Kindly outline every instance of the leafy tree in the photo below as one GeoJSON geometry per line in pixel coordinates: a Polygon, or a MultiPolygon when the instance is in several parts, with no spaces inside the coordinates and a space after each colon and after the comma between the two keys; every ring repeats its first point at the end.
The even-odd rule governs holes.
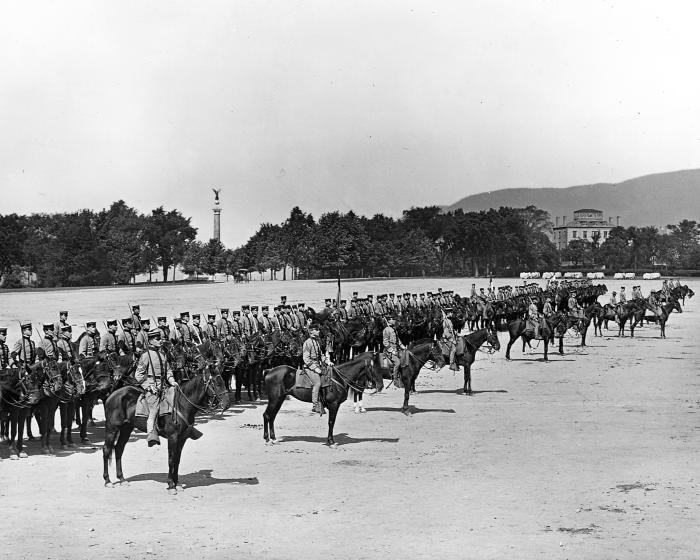
{"type": "Polygon", "coordinates": [[[178,210],[165,211],[162,206],[153,211],[146,219],[144,238],[147,244],[151,249],[163,271],[163,281],[167,283],[169,269],[181,262],[188,242],[195,238],[197,229],[190,225],[190,218],[185,218],[178,210]]]}

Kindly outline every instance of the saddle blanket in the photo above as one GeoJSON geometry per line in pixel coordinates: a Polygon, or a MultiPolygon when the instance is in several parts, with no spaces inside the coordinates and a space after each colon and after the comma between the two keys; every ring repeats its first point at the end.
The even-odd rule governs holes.
{"type": "Polygon", "coordinates": [[[534,335],[534,330],[526,330],[525,333],[527,336],[533,340],[544,340],[544,338],[543,338],[540,333],[536,338],[534,335]]]}
{"type": "MultiPolygon", "coordinates": [[[[175,387],[168,387],[165,392],[164,398],[160,402],[159,416],[172,413],[175,391],[175,387]]],[[[137,401],[135,411],[135,416],[146,417],[148,416],[148,406],[145,399],[145,393],[140,395],[137,401]]]]}
{"type": "MultiPolygon", "coordinates": [[[[310,389],[314,386],[309,377],[306,373],[304,369],[297,369],[296,375],[295,386],[297,388],[306,388],[310,389]]],[[[331,381],[329,376],[325,374],[321,374],[321,387],[327,387],[331,385],[331,381]]]]}
{"type": "MultiPolygon", "coordinates": [[[[409,364],[408,360],[409,356],[407,350],[399,350],[399,363],[401,369],[409,364]]],[[[391,369],[391,364],[389,360],[383,352],[379,354],[379,364],[381,368],[391,369]]]]}
{"type": "MultiPolygon", "coordinates": [[[[457,343],[456,355],[460,356],[464,354],[465,348],[465,344],[463,336],[457,336],[457,343]]],[[[443,356],[448,356],[451,351],[451,346],[447,343],[441,340],[440,345],[443,356]]]]}

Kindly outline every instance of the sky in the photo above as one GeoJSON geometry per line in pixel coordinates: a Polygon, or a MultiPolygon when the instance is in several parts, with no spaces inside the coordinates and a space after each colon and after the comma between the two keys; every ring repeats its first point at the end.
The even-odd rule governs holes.
{"type": "Polygon", "coordinates": [[[693,2],[484,0],[480,1],[237,1],[63,1],[3,3],[0,22],[0,213],[28,213],[102,209],[120,198],[144,213],[162,205],[191,217],[202,241],[212,236],[212,187],[222,189],[222,242],[231,248],[243,244],[262,222],[281,223],[296,205],[316,216],[335,209],[396,216],[411,206],[450,204],[469,194],[511,187],[562,187],[599,182],[616,182],[650,173],[700,167],[700,33],[696,33],[700,9],[693,2]]]}

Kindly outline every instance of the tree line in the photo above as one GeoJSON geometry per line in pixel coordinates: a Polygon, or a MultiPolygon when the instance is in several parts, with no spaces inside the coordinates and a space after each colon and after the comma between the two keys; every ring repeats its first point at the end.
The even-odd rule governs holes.
{"type": "Polygon", "coordinates": [[[602,244],[599,237],[573,240],[565,250],[558,251],[549,236],[552,226],[549,213],[536,207],[444,212],[437,206],[409,208],[398,219],[379,213],[370,218],[351,212],[328,211],[317,219],[296,206],[281,224],[263,223],[244,245],[231,250],[216,240],[196,241],[197,229],[177,210],[165,210],[162,206],[144,215],[120,200],[100,211],[84,210],[68,213],[17,215],[0,215],[0,274],[5,288],[21,286],[21,274],[34,274],[40,287],[127,284],[138,274],[160,271],[166,282],[172,269],[179,265],[187,274],[244,274],[250,270],[268,274],[275,279],[443,275],[475,276],[484,275],[516,276],[521,271],[555,270],[567,261],[577,267],[602,268],[611,271],[657,267],[662,263],[670,269],[700,269],[700,227],[696,221],[684,220],[662,232],[656,227],[614,227],[602,244]]]}

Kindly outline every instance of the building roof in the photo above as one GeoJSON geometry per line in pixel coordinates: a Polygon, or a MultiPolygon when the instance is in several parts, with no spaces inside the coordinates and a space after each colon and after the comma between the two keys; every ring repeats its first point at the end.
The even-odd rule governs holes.
{"type": "Polygon", "coordinates": [[[576,210],[574,213],[582,212],[586,212],[603,213],[601,210],[593,209],[578,209],[580,210],[576,210]]]}

